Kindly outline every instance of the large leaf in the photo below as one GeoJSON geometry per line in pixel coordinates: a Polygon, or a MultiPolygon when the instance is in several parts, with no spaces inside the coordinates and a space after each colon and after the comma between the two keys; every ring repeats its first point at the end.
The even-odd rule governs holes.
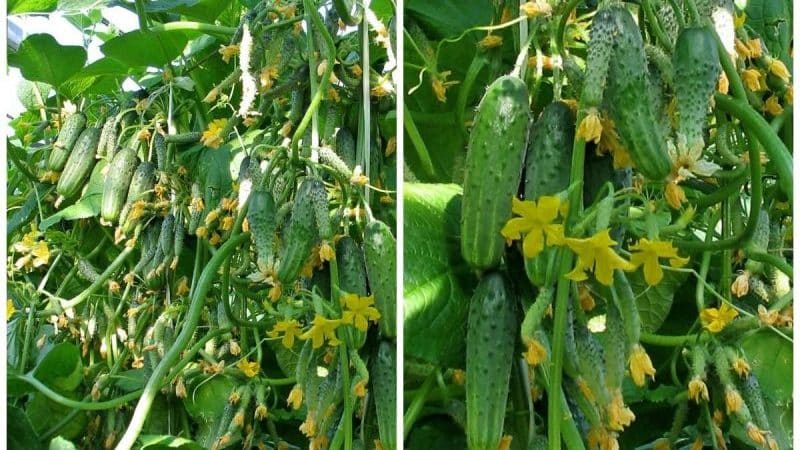
{"type": "Polygon", "coordinates": [[[130,67],[124,63],[112,58],[106,57],[98,60],[88,65],[75,74],[66,81],[61,89],[68,95],[75,96],[86,93],[102,83],[110,81],[115,82],[127,76],[131,71],[130,67]]]}
{"type": "Polygon", "coordinates": [[[45,230],[55,224],[62,220],[71,221],[90,217],[94,217],[99,214],[101,205],[103,188],[105,177],[102,172],[106,164],[105,160],[100,160],[95,166],[92,173],[86,190],[82,196],[77,202],[50,216],[41,221],[39,225],[39,230],[45,230]]]}
{"type": "Polygon", "coordinates": [[[488,25],[494,14],[492,2],[488,0],[473,0],[469,2],[468,8],[462,0],[441,0],[434,2],[427,0],[410,0],[404,4],[404,12],[418,20],[425,25],[426,30],[438,33],[434,38],[453,37],[470,28],[481,25],[488,25]]]}
{"type": "Polygon", "coordinates": [[[461,196],[461,188],[456,185],[430,184],[409,184],[404,187],[405,215],[405,236],[404,255],[406,263],[404,273],[405,318],[405,351],[407,355],[435,364],[453,366],[461,364],[465,347],[465,326],[472,289],[477,281],[461,257],[458,240],[461,196]]]}
{"type": "Polygon", "coordinates": [[[211,379],[198,385],[188,386],[188,396],[182,400],[188,414],[200,423],[212,424],[222,414],[228,402],[229,396],[237,384],[233,379],[223,376],[219,376],[211,379]]]}
{"type": "Polygon", "coordinates": [[[59,0],[9,0],[7,10],[9,15],[38,12],[50,12],[55,10],[59,0]]]}
{"type": "Polygon", "coordinates": [[[793,371],[793,350],[791,342],[769,330],[763,330],[745,337],[741,342],[741,347],[747,357],[753,371],[758,378],[761,389],[765,396],[775,402],[785,405],[792,401],[793,371]]]}
{"type": "Polygon", "coordinates": [[[83,380],[83,371],[82,362],[80,356],[80,351],[77,346],[70,342],[63,342],[52,347],[44,356],[38,364],[33,373],[34,377],[51,388],[61,391],[71,391],[77,388],[83,380]]]}
{"type": "Polygon", "coordinates": [[[81,69],[86,61],[87,55],[85,49],[79,46],[61,46],[54,37],[48,34],[32,34],[22,41],[16,55],[22,75],[30,81],[40,81],[58,87],[75,73],[81,69]]]}
{"type": "Polygon", "coordinates": [[[204,21],[213,23],[227,7],[231,4],[231,0],[199,0],[190,6],[178,6],[172,9],[171,11],[204,21]]]}
{"type": "Polygon", "coordinates": [[[6,441],[8,450],[39,450],[42,448],[38,438],[29,419],[21,409],[9,404],[7,407],[7,436],[6,441]]]}
{"type": "Polygon", "coordinates": [[[45,83],[37,82],[33,82],[26,80],[22,80],[17,90],[17,97],[25,108],[30,111],[38,111],[43,106],[42,102],[46,102],[51,90],[51,86],[45,83]]]}
{"type": "MultiPolygon", "coordinates": [[[[30,420],[35,431],[40,434],[46,432],[61,422],[69,415],[74,412],[74,410],[55,402],[37,391],[31,396],[30,400],[26,405],[26,415],[30,420]]],[[[88,419],[86,411],[80,411],[75,417],[68,421],[64,427],[59,430],[60,436],[66,439],[77,439],[85,433],[85,426],[88,419]]],[[[63,395],[73,400],[80,400],[79,395],[75,392],[71,392],[63,395]]]]}
{"type": "Polygon", "coordinates": [[[67,13],[75,13],[103,7],[111,1],[108,0],[58,0],[58,10],[67,13]]]}
{"type": "Polygon", "coordinates": [[[159,67],[169,63],[183,52],[186,45],[198,33],[178,30],[147,31],[135,30],[110,40],[101,46],[103,53],[107,56],[134,67],[159,67]]]}
{"type": "Polygon", "coordinates": [[[664,277],[660,283],[654,286],[648,286],[640,269],[635,272],[626,274],[635,296],[642,324],[642,330],[646,332],[654,332],[659,329],[670,312],[676,291],[685,281],[688,275],[687,273],[664,270],[664,277]]]}

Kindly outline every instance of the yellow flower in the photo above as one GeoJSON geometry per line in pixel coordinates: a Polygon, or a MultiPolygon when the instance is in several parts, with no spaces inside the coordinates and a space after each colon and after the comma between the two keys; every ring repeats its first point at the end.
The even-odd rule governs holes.
{"type": "Polygon", "coordinates": [[[260,367],[259,363],[255,361],[251,362],[245,359],[243,359],[237,363],[237,368],[239,368],[247,377],[252,378],[256,376],[260,371],[260,367]]]}
{"type": "Polygon", "coordinates": [[[719,78],[718,77],[717,89],[720,93],[727,94],[729,91],[729,87],[730,85],[729,80],[725,72],[721,72],[719,78]]]}
{"type": "Polygon", "coordinates": [[[762,56],[762,44],[760,39],[755,38],[753,39],[749,39],[746,43],[747,48],[752,58],[758,58],[762,56]]]}
{"type": "Polygon", "coordinates": [[[598,151],[602,153],[609,152],[613,158],[613,167],[616,169],[623,169],[634,166],[628,151],[624,147],[621,142],[613,121],[601,116],[600,122],[602,131],[598,147],[598,151]]]}
{"type": "Polygon", "coordinates": [[[268,416],[268,409],[266,405],[264,404],[258,404],[255,410],[254,414],[254,418],[258,420],[263,420],[267,418],[268,416]]]}
{"type": "Polygon", "coordinates": [[[321,261],[331,261],[335,259],[335,253],[331,245],[327,242],[323,242],[320,246],[319,251],[319,256],[321,261]]]}
{"type": "Polygon", "coordinates": [[[7,299],[7,303],[6,320],[8,321],[14,314],[17,311],[15,307],[14,303],[11,299],[7,299]]]}
{"type": "Polygon", "coordinates": [[[530,18],[549,15],[552,13],[552,9],[550,5],[546,2],[541,0],[537,0],[535,3],[530,1],[525,3],[520,6],[520,12],[530,18]]]}
{"type": "Polygon", "coordinates": [[[260,88],[261,92],[265,92],[270,90],[273,86],[275,81],[278,77],[278,71],[276,67],[267,66],[262,69],[259,77],[260,81],[260,88]]]}
{"type": "Polygon", "coordinates": [[[591,108],[583,119],[579,125],[577,132],[578,136],[579,137],[587,142],[593,141],[595,143],[599,143],[602,135],[603,130],[599,113],[595,108],[591,108]]]}
{"type": "Polygon", "coordinates": [[[734,14],[734,25],[735,29],[739,29],[740,28],[745,24],[747,15],[743,12],[741,14],[737,13],[734,14]]]}
{"type": "Polygon", "coordinates": [[[221,220],[220,225],[220,230],[224,231],[228,231],[232,229],[234,222],[234,217],[230,216],[226,216],[221,220]]]}
{"type": "Polygon", "coordinates": [[[228,63],[232,57],[239,55],[239,44],[232,44],[230,45],[221,45],[218,53],[222,56],[222,60],[226,63],[228,63]]]}
{"type": "Polygon", "coordinates": [[[765,446],[767,444],[766,439],[766,431],[759,429],[756,425],[749,421],[746,425],[746,431],[749,438],[756,444],[761,447],[765,446]]]}
{"type": "Polygon", "coordinates": [[[782,61],[775,59],[771,59],[768,63],[768,70],[774,75],[781,79],[785,82],[789,82],[791,76],[788,70],[782,61]]]}
{"type": "Polygon", "coordinates": [[[532,367],[535,367],[545,361],[547,356],[547,351],[543,345],[535,338],[526,338],[525,343],[527,350],[523,355],[528,364],[532,367]]]}
{"type": "Polygon", "coordinates": [[[733,361],[732,366],[734,370],[740,377],[745,378],[749,375],[751,368],[747,362],[747,361],[742,358],[738,357],[733,361]]]}
{"type": "Polygon", "coordinates": [[[734,281],[731,286],[731,293],[738,297],[742,297],[746,295],[749,291],[749,284],[750,274],[748,271],[744,271],[738,275],[734,281]]]}
{"type": "Polygon", "coordinates": [[[314,417],[315,415],[314,411],[309,410],[306,418],[304,422],[300,425],[299,429],[305,436],[310,437],[315,437],[317,430],[316,422],[314,417]]]}
{"type": "Polygon", "coordinates": [[[313,349],[320,348],[327,339],[330,346],[335,346],[341,343],[336,336],[335,331],[342,322],[341,320],[335,319],[328,319],[318,313],[313,320],[311,329],[299,336],[303,340],[312,339],[312,345],[313,349]]]}
{"type": "Polygon", "coordinates": [[[774,116],[780,115],[783,111],[783,109],[779,102],[777,96],[773,95],[767,99],[764,105],[764,110],[768,113],[774,116]]]}
{"type": "Polygon", "coordinates": [[[790,85],[788,85],[787,89],[784,95],[784,100],[788,105],[792,105],[793,103],[793,87],[790,83],[790,85]]]}
{"type": "Polygon", "coordinates": [[[605,229],[589,238],[578,239],[574,238],[567,238],[566,243],[577,256],[577,261],[573,270],[565,276],[574,281],[582,281],[588,279],[586,271],[593,271],[597,280],[608,287],[613,283],[613,270],[620,269],[631,272],[637,267],[614,252],[613,246],[618,243],[610,237],[609,230],[605,229]]]}
{"type": "Polygon", "coordinates": [[[724,329],[739,313],[727,303],[723,303],[720,308],[705,308],[700,313],[700,318],[707,330],[713,333],[718,333],[724,329]]]}
{"type": "Polygon", "coordinates": [[[757,313],[759,320],[762,326],[775,326],[779,319],[779,311],[775,310],[767,310],[764,305],[758,305],[757,309],[757,313]]]}
{"type": "Polygon", "coordinates": [[[279,282],[275,282],[275,283],[270,289],[268,293],[268,297],[271,302],[277,302],[280,298],[282,294],[282,287],[280,283],[279,282]]]}
{"type": "Polygon", "coordinates": [[[702,450],[704,446],[704,440],[702,435],[698,435],[693,443],[691,449],[689,450],[702,450]]]}
{"type": "Polygon", "coordinates": [[[283,333],[282,343],[284,347],[291,349],[295,343],[295,338],[301,335],[300,323],[296,320],[292,319],[290,320],[283,320],[276,323],[272,330],[268,334],[273,337],[276,337],[279,333],[283,333]]]}
{"type": "Polygon", "coordinates": [[[452,373],[452,379],[455,384],[459,386],[464,386],[466,378],[466,374],[465,374],[464,370],[458,369],[454,369],[452,373]]]}
{"type": "Polygon", "coordinates": [[[195,197],[191,199],[189,208],[190,212],[196,213],[198,212],[202,212],[204,209],[204,202],[202,198],[198,197],[195,197]]]}
{"type": "Polygon", "coordinates": [[[478,42],[478,47],[484,49],[488,49],[495,48],[502,45],[503,41],[502,37],[497,35],[489,34],[478,42]]]}
{"type": "Polygon", "coordinates": [[[758,92],[762,89],[761,78],[761,73],[756,69],[747,69],[743,71],[741,75],[743,83],[747,89],[754,92],[758,92]]]}
{"type": "Polygon", "coordinates": [[[663,438],[661,438],[656,441],[655,441],[653,446],[653,450],[671,450],[669,439],[663,438]]]}
{"type": "Polygon", "coordinates": [[[648,376],[653,379],[656,372],[648,355],[643,347],[639,344],[635,344],[631,351],[631,354],[629,358],[629,367],[632,379],[637,386],[643,386],[645,383],[645,377],[648,376]]]}
{"type": "Polygon", "coordinates": [[[509,435],[504,435],[500,440],[496,448],[496,450],[509,450],[511,447],[511,441],[512,443],[513,436],[509,435]]]}
{"type": "Polygon", "coordinates": [[[665,186],[665,198],[668,204],[674,209],[679,209],[683,203],[687,201],[684,190],[675,182],[667,182],[665,186]]]}
{"type": "Polygon", "coordinates": [[[621,389],[617,388],[614,392],[610,403],[608,407],[608,429],[616,431],[621,431],[635,420],[635,414],[624,404],[621,389]]]}
{"type": "Polygon", "coordinates": [[[353,389],[353,393],[358,397],[360,398],[364,398],[367,392],[366,385],[366,381],[362,379],[358,381],[355,385],[353,389]]]}
{"type": "Polygon", "coordinates": [[[688,394],[689,398],[693,400],[699,404],[702,400],[709,401],[709,395],[707,386],[703,380],[698,376],[694,376],[690,381],[688,387],[688,394]]]}
{"type": "Polygon", "coordinates": [[[363,72],[362,67],[358,64],[354,64],[350,69],[350,70],[354,77],[359,78],[362,76],[363,72]]]}
{"type": "Polygon", "coordinates": [[[729,385],[725,387],[725,400],[726,410],[727,414],[738,412],[744,404],[744,402],[741,396],[734,386],[729,385]]]}
{"type": "Polygon", "coordinates": [[[558,216],[561,202],[558,196],[542,196],[536,201],[522,201],[515,197],[512,198],[512,212],[520,217],[511,218],[501,230],[501,234],[508,240],[519,240],[525,235],[523,242],[523,252],[526,258],[534,258],[544,249],[545,245],[560,245],[564,242],[563,225],[553,223],[558,216]]]}
{"type": "Polygon", "coordinates": [[[207,129],[202,133],[201,142],[204,145],[210,148],[217,149],[222,145],[223,141],[222,134],[227,124],[227,119],[215,119],[209,124],[207,129]]]}
{"type": "Polygon", "coordinates": [[[749,48],[746,43],[736,38],[734,45],[735,50],[741,59],[746,59],[751,57],[751,53],[749,48]]]}
{"type": "Polygon", "coordinates": [[[581,283],[578,288],[578,294],[579,298],[580,306],[583,311],[590,311],[594,309],[596,304],[591,292],[585,284],[581,283]]]}
{"type": "Polygon", "coordinates": [[[655,240],[651,241],[645,238],[641,238],[636,244],[629,247],[632,252],[630,260],[636,267],[644,266],[643,270],[645,279],[648,285],[652,286],[658,284],[663,278],[663,271],[660,266],[659,261],[660,258],[668,258],[671,267],[681,267],[688,263],[689,259],[679,257],[671,242],[655,240]]]}
{"type": "Polygon", "coordinates": [[[369,320],[376,322],[381,316],[377,309],[373,307],[374,303],[374,296],[363,297],[356,294],[347,293],[342,296],[341,300],[345,308],[342,315],[342,323],[354,325],[358,329],[362,331],[367,331],[369,320]]]}
{"type": "Polygon", "coordinates": [[[432,89],[438,101],[443,103],[446,102],[446,92],[449,87],[453,85],[458,84],[458,81],[446,81],[447,77],[451,74],[451,71],[444,71],[432,76],[432,89]]]}
{"type": "Polygon", "coordinates": [[[618,444],[616,433],[610,432],[602,428],[591,428],[587,434],[588,446],[589,449],[604,450],[619,450],[619,442],[618,444]]]}
{"type": "Polygon", "coordinates": [[[217,246],[221,241],[221,237],[218,233],[214,232],[211,236],[208,241],[210,245],[215,246],[217,246]]]}
{"type": "Polygon", "coordinates": [[[303,396],[303,391],[300,385],[296,384],[291,391],[287,399],[287,405],[291,405],[293,410],[298,410],[302,404],[303,396]]]}

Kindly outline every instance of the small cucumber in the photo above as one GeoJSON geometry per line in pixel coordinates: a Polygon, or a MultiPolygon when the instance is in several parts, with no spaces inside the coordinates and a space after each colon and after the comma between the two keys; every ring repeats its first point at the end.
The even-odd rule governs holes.
{"type": "Polygon", "coordinates": [[[503,427],[509,390],[510,375],[514,360],[516,332],[518,325],[515,313],[515,302],[508,289],[506,280],[499,273],[488,273],[479,283],[470,302],[466,349],[466,392],[467,424],[466,431],[469,450],[496,450],[503,434],[503,427]]]}
{"type": "Polygon", "coordinates": [[[528,93],[524,82],[515,76],[502,76],[491,84],[480,102],[469,139],[466,161],[461,221],[461,253],[466,262],[474,269],[483,270],[495,267],[499,264],[505,248],[505,240],[499,232],[512,215],[511,206],[519,187],[526,144],[529,118],[528,93]]]}
{"type": "Polygon", "coordinates": [[[364,241],[365,259],[370,289],[374,297],[376,307],[381,315],[380,326],[381,334],[392,339],[396,333],[396,241],[388,225],[381,221],[375,220],[367,224],[364,233],[364,241]]]}
{"type": "Polygon", "coordinates": [[[397,449],[396,440],[396,404],[397,398],[395,389],[396,383],[396,362],[394,346],[384,341],[379,345],[371,378],[372,390],[375,400],[378,429],[383,450],[393,450],[397,449]]]}
{"type": "Polygon", "coordinates": [[[301,183],[295,197],[283,247],[277,273],[277,279],[284,285],[288,285],[296,280],[313,247],[318,242],[318,234],[314,206],[311,198],[314,182],[307,179],[301,183]]]}
{"type": "Polygon", "coordinates": [[[336,259],[338,263],[339,281],[339,289],[344,292],[365,296],[367,295],[367,276],[364,257],[364,253],[354,239],[348,236],[343,236],[336,244],[336,259]]]}
{"type": "MultiPolygon", "coordinates": [[[[335,152],[347,166],[351,168],[355,166],[356,162],[356,143],[352,133],[346,128],[340,128],[336,134],[335,139],[334,148],[335,152]]],[[[348,173],[352,173],[351,169],[348,173]]]]}
{"type": "Polygon", "coordinates": [[[271,270],[274,262],[274,246],[277,226],[276,217],[276,205],[271,193],[267,190],[261,189],[255,189],[250,195],[247,217],[251,232],[255,245],[258,266],[260,270],[271,270]]]}
{"type": "Polygon", "coordinates": [[[62,125],[49,157],[47,165],[47,170],[59,172],[63,169],[69,157],[72,150],[85,127],[87,121],[86,116],[82,113],[77,113],[68,117],[62,125]]]}
{"type": "Polygon", "coordinates": [[[85,181],[89,176],[96,161],[95,154],[100,135],[100,129],[92,127],[85,130],[81,133],[64,166],[55,191],[62,197],[66,199],[71,198],[78,194],[83,186],[85,181]]]}
{"type": "Polygon", "coordinates": [[[109,117],[103,125],[97,150],[96,155],[99,158],[103,158],[109,155],[113,154],[113,149],[116,145],[117,136],[116,123],[115,117],[109,117]],[[111,153],[107,150],[111,148],[111,153]]]}
{"type": "Polygon", "coordinates": [[[104,182],[101,207],[101,217],[108,222],[113,222],[117,220],[126,200],[127,194],[131,185],[132,178],[137,167],[138,158],[136,149],[132,147],[127,147],[115,154],[109,165],[108,173],[104,182]]]}
{"type": "Polygon", "coordinates": [[[131,177],[127,192],[125,203],[119,215],[119,221],[123,226],[123,230],[127,235],[132,231],[136,221],[127,221],[130,210],[135,202],[140,200],[149,201],[152,195],[155,182],[155,169],[152,163],[143,160],[138,166],[131,177]]]}

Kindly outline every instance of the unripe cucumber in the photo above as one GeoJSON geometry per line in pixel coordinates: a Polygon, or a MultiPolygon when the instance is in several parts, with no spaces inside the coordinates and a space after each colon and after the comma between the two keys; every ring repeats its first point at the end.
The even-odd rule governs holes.
{"type": "Polygon", "coordinates": [[[104,184],[101,207],[101,217],[108,222],[115,222],[119,217],[127,196],[131,184],[132,178],[137,167],[138,158],[136,149],[132,147],[126,147],[115,155],[108,166],[109,168],[104,184]]]}
{"type": "MultiPolygon", "coordinates": [[[[747,252],[768,253],[769,240],[770,236],[770,222],[768,213],[762,208],[759,212],[755,229],[750,241],[746,245],[747,252]]],[[[752,275],[757,275],[762,273],[764,269],[764,263],[750,259],[745,262],[745,267],[752,275]]]]}
{"type": "Polygon", "coordinates": [[[318,234],[314,206],[311,199],[313,183],[306,179],[302,183],[298,189],[293,204],[292,211],[281,255],[281,260],[278,267],[277,278],[284,285],[290,284],[296,280],[299,273],[310,254],[311,250],[318,240],[318,234]]]}
{"type": "Polygon", "coordinates": [[[332,168],[336,175],[348,181],[354,172],[343,159],[333,150],[327,147],[323,147],[319,149],[319,157],[320,163],[324,164],[332,168]]]}
{"type": "MultiPolygon", "coordinates": [[[[613,38],[613,64],[609,65],[608,87],[606,91],[611,114],[622,141],[636,167],[647,178],[658,181],[662,180],[671,172],[671,163],[666,148],[666,141],[663,130],[659,125],[654,108],[655,101],[649,86],[647,63],[640,31],[630,12],[622,6],[615,5],[603,10],[609,13],[604,15],[604,20],[610,21],[613,38]]],[[[598,21],[599,12],[593,20],[593,24],[598,21]]]]}
{"type": "Polygon", "coordinates": [[[116,122],[115,117],[109,117],[103,125],[96,154],[99,159],[107,156],[113,154],[113,149],[116,146],[117,133],[116,128],[116,122]],[[112,150],[109,152],[110,147],[112,150]]]}
{"type": "Polygon", "coordinates": [[[490,273],[485,276],[478,285],[470,302],[466,349],[466,390],[467,424],[466,431],[469,450],[496,450],[502,436],[509,386],[510,374],[514,359],[516,330],[518,326],[515,314],[514,300],[506,286],[506,280],[499,273],[490,273]]]}
{"type": "Polygon", "coordinates": [[[396,393],[395,389],[396,381],[396,374],[395,347],[386,342],[381,342],[379,346],[371,379],[372,385],[372,390],[375,400],[378,429],[381,444],[384,450],[396,450],[396,393]]]}
{"type": "Polygon", "coordinates": [[[165,143],[186,144],[191,144],[199,142],[202,136],[202,132],[185,132],[187,133],[168,135],[164,136],[165,143]]]}
{"type": "Polygon", "coordinates": [[[96,162],[95,154],[100,135],[100,129],[92,127],[85,130],[81,133],[64,166],[55,191],[63,198],[70,198],[79,193],[96,162]]]}
{"type": "Polygon", "coordinates": [[[364,241],[365,259],[370,289],[374,297],[376,307],[381,315],[380,324],[381,333],[385,336],[390,338],[395,336],[396,316],[396,241],[388,225],[383,222],[376,220],[367,225],[364,232],[364,241]]]}
{"type": "Polygon", "coordinates": [[[703,27],[689,27],[682,30],[677,39],[672,59],[675,80],[679,80],[674,86],[677,102],[679,143],[684,137],[688,149],[704,145],[703,133],[707,124],[706,117],[708,113],[710,101],[716,89],[716,85],[721,71],[715,38],[711,35],[711,31],[703,27]]]}
{"type": "MultiPolygon", "coordinates": [[[[356,142],[351,132],[346,128],[340,128],[336,134],[334,148],[335,152],[348,167],[351,168],[355,166],[356,162],[356,142]]],[[[351,169],[348,173],[352,173],[351,169]]]]}
{"type": "Polygon", "coordinates": [[[274,260],[274,245],[277,225],[276,218],[276,206],[272,195],[268,190],[260,189],[256,189],[250,195],[247,217],[250,228],[255,244],[258,266],[261,269],[268,269],[272,267],[274,260]]]}
{"type": "Polygon", "coordinates": [[[344,292],[365,296],[367,295],[367,276],[364,258],[364,254],[359,245],[350,236],[343,236],[336,244],[336,259],[338,264],[339,280],[339,289],[344,292]]]}
{"type": "Polygon", "coordinates": [[[527,86],[523,81],[513,76],[502,76],[492,83],[479,104],[472,131],[470,135],[466,160],[461,222],[461,253],[466,262],[475,269],[482,270],[493,268],[499,264],[504,251],[505,240],[499,232],[512,215],[511,205],[519,187],[527,136],[529,113],[527,86]]]}
{"type": "Polygon", "coordinates": [[[143,160],[138,166],[131,177],[127,192],[125,203],[119,215],[119,222],[123,225],[123,230],[127,235],[132,231],[137,221],[126,220],[134,203],[140,200],[149,201],[151,197],[155,182],[155,169],[152,163],[143,160]]]}
{"type": "Polygon", "coordinates": [[[168,170],[167,163],[167,145],[164,137],[161,133],[156,133],[154,140],[154,147],[156,155],[157,169],[161,172],[165,172],[168,170]]]}
{"type": "Polygon", "coordinates": [[[86,125],[86,116],[82,113],[77,113],[68,117],[64,122],[60,130],[49,157],[47,165],[47,169],[51,171],[61,171],[64,167],[69,157],[72,150],[86,125]]]}

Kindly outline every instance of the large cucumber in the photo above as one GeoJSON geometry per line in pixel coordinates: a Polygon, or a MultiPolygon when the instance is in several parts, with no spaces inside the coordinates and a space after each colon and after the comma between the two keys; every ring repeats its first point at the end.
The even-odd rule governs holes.
{"type": "Polygon", "coordinates": [[[277,272],[277,278],[283,285],[287,285],[295,281],[318,238],[318,233],[314,208],[311,198],[311,193],[314,183],[310,179],[306,179],[300,185],[294,199],[291,216],[286,234],[284,245],[281,254],[281,258],[277,272]]]}
{"type": "Polygon", "coordinates": [[[68,159],[73,148],[86,125],[86,116],[82,113],[77,113],[68,117],[64,122],[60,130],[49,157],[47,165],[47,169],[53,171],[61,171],[64,167],[68,159]]]}
{"type": "Polygon", "coordinates": [[[506,280],[499,273],[490,273],[483,278],[477,287],[471,299],[468,322],[466,364],[467,437],[469,450],[496,450],[502,436],[509,386],[510,376],[515,350],[515,339],[518,327],[513,299],[506,285],[506,280]]]}
{"type": "Polygon", "coordinates": [[[124,205],[134,172],[136,171],[138,158],[136,149],[132,147],[127,147],[115,154],[109,165],[109,170],[104,183],[101,207],[101,216],[105,221],[112,222],[117,220],[124,205]]]}
{"type": "Polygon", "coordinates": [[[66,199],[70,198],[78,194],[92,170],[96,161],[95,157],[95,153],[99,139],[101,130],[93,127],[85,130],[81,133],[64,166],[55,191],[62,197],[66,199]]]}
{"type": "Polygon", "coordinates": [[[482,270],[493,268],[499,264],[505,247],[505,240],[499,232],[512,215],[511,205],[519,187],[527,136],[529,112],[527,87],[523,81],[513,76],[503,76],[492,82],[479,105],[469,140],[466,161],[461,221],[461,253],[467,263],[475,269],[482,270]]]}
{"type": "Polygon", "coordinates": [[[376,307],[381,314],[380,327],[381,333],[387,337],[395,337],[396,331],[396,241],[388,225],[381,221],[375,220],[367,225],[364,232],[364,245],[366,266],[370,288],[375,300],[376,307]]]}
{"type": "Polygon", "coordinates": [[[677,39],[672,59],[674,74],[673,79],[678,81],[674,87],[677,101],[678,119],[678,143],[685,141],[688,150],[705,144],[703,134],[707,124],[706,117],[708,113],[710,101],[715,91],[717,81],[721,71],[716,43],[711,31],[703,27],[690,27],[682,30],[677,39]]]}
{"type": "Polygon", "coordinates": [[[260,270],[271,270],[274,262],[274,245],[277,225],[276,218],[276,206],[271,192],[265,189],[256,189],[250,195],[247,216],[250,228],[255,244],[257,259],[257,263],[260,270]]]}
{"type": "Polygon", "coordinates": [[[598,13],[593,20],[593,28],[599,20],[611,22],[608,28],[613,35],[613,64],[609,64],[608,85],[606,91],[612,117],[625,147],[639,171],[647,178],[659,181],[663,180],[671,172],[671,164],[666,147],[666,139],[657,119],[651,90],[649,86],[647,63],[640,31],[630,12],[622,5],[613,5],[602,10],[605,14],[598,13]]]}

